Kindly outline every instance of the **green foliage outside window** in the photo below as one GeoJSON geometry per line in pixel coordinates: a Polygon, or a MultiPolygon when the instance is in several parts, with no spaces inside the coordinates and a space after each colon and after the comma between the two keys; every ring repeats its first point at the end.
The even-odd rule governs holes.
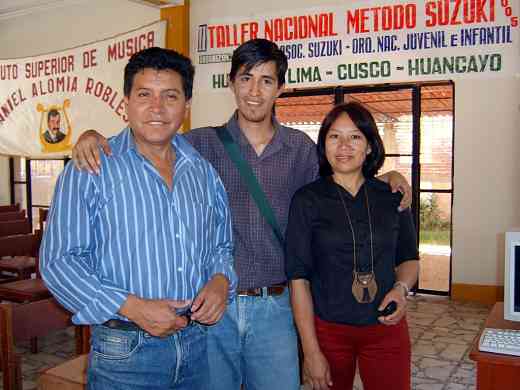
{"type": "Polygon", "coordinates": [[[443,245],[450,245],[450,221],[442,217],[441,214],[436,195],[433,194],[429,197],[421,197],[420,202],[420,242],[424,244],[443,245]]]}

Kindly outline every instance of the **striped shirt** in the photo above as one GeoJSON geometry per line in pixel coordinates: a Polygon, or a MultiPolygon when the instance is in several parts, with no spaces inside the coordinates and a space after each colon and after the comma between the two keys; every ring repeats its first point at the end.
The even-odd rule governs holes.
{"type": "Polygon", "coordinates": [[[231,217],[226,193],[218,174],[180,134],[174,137],[172,144],[176,152],[175,172],[171,191],[153,165],[139,153],[130,130],[126,129],[109,141],[114,155],[109,158],[102,154],[101,161],[103,168],[99,176],[76,170],[70,162],[58,179],[40,254],[41,275],[53,294],[65,307],[74,313],[73,321],[78,324],[100,324],[112,318],[121,318],[117,313],[130,293],[145,299],[193,299],[213,275],[222,272],[230,281],[230,298],[234,295],[237,279],[233,269],[231,217]]]}

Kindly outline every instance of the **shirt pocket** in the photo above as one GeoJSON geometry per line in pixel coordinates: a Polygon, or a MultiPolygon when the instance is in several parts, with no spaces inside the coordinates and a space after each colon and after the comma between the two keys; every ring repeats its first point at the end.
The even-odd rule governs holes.
{"type": "Polygon", "coordinates": [[[211,243],[214,241],[214,237],[216,233],[216,212],[215,207],[207,203],[201,203],[197,202],[193,204],[192,220],[188,222],[188,230],[190,231],[192,238],[196,244],[195,246],[199,256],[205,257],[207,255],[208,249],[212,247],[211,243]]]}

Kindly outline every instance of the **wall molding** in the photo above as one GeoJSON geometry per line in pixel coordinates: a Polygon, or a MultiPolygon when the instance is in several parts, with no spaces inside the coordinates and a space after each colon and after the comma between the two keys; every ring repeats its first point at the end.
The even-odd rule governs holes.
{"type": "Polygon", "coordinates": [[[463,301],[476,302],[490,305],[504,300],[504,286],[483,285],[454,283],[453,282],[451,292],[451,300],[463,301]]]}

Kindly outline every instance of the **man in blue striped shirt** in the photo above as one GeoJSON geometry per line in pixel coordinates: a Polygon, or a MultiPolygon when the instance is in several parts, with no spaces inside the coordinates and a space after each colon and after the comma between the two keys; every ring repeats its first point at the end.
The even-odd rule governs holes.
{"type": "Polygon", "coordinates": [[[74,169],[69,163],[58,180],[40,255],[42,276],[50,290],[63,305],[74,313],[73,321],[78,324],[93,324],[88,379],[89,389],[207,389],[208,372],[205,328],[199,324],[214,324],[223,315],[228,299],[233,299],[237,281],[232,265],[232,228],[227,196],[217,172],[182,136],[176,135],[191,101],[194,69],[189,59],[171,50],[153,48],[134,54],[125,68],[124,93],[129,126],[111,140],[112,158],[102,157],[103,174],[95,176],[74,169]]]}

